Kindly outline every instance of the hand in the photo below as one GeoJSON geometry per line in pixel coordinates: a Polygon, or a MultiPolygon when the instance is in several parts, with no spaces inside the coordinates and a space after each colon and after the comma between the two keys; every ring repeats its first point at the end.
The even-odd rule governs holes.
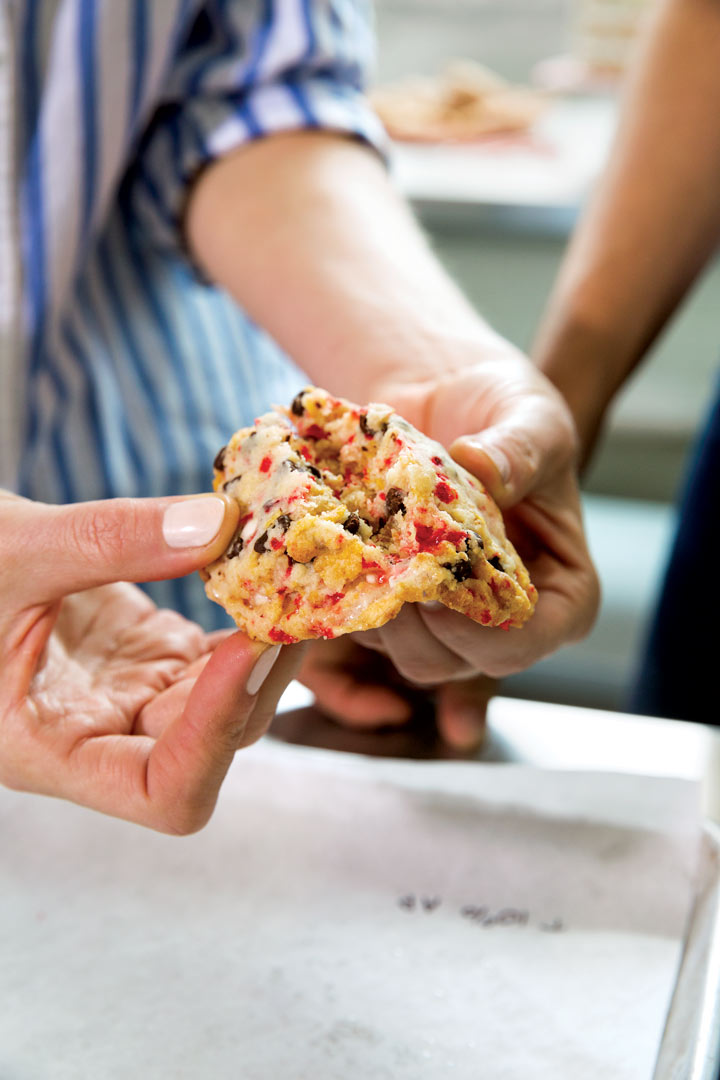
{"type": "Polygon", "coordinates": [[[461,366],[437,362],[443,374],[425,381],[384,384],[375,396],[392,404],[402,415],[450,449],[455,459],[485,483],[503,511],[508,534],[525,562],[539,596],[535,614],[523,628],[505,632],[477,624],[443,606],[406,605],[396,619],[377,630],[358,636],[362,644],[384,651],[404,678],[424,686],[481,675],[500,678],[528,667],[562,645],[580,639],[591,627],[599,602],[599,585],[585,540],[576,471],[576,438],[572,419],[560,395],[534,365],[511,346],[497,338],[481,352],[476,364],[461,366]]]}
{"type": "Polygon", "coordinates": [[[497,682],[482,675],[419,688],[401,676],[388,658],[379,651],[361,647],[362,633],[327,641],[312,642],[304,656],[298,679],[314,693],[318,709],[342,726],[353,730],[378,730],[403,726],[431,700],[434,707],[434,719],[438,735],[450,749],[464,753],[476,751],[484,736],[486,707],[497,686],[497,682]]]}
{"type": "Polygon", "coordinates": [[[0,664],[0,781],[10,788],[59,797],[169,833],[184,834],[200,829],[211,816],[222,782],[236,750],[253,742],[268,728],[278,700],[301,657],[297,647],[269,649],[239,633],[208,634],[173,612],[160,610],[135,586],[118,582],[176,577],[204,566],[224,550],[237,525],[238,505],[217,495],[182,499],[115,500],[55,508],[7,496],[0,498],[0,664]]]}

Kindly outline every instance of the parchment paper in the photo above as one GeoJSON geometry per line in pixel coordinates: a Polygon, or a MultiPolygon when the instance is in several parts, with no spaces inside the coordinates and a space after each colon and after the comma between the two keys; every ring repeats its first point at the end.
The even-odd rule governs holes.
{"type": "Polygon", "coordinates": [[[211,824],[194,838],[172,839],[53,800],[0,791],[0,1080],[108,1080],[135,1075],[156,1080],[383,1080],[650,1079],[674,978],[691,897],[699,831],[698,788],[690,781],[590,773],[550,772],[512,765],[388,762],[288,747],[267,740],[237,757],[211,824]]]}

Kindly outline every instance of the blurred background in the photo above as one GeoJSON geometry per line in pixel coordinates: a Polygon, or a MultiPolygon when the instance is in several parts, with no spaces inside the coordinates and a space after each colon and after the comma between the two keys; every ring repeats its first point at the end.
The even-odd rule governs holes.
{"type": "MultiPolygon", "coordinates": [[[[528,349],[573,224],[605,160],[615,125],[619,93],[651,0],[375,0],[379,47],[376,82],[382,91],[414,76],[439,77],[448,61],[465,59],[482,63],[511,83],[530,87],[542,100],[542,113],[523,129],[465,139],[439,137],[435,127],[429,139],[394,138],[393,165],[398,184],[413,202],[442,260],[490,322],[519,347],[528,349]]],[[[718,359],[718,267],[710,267],[647,362],[622,392],[584,487],[585,509],[592,550],[601,574],[604,595],[601,616],[591,637],[505,683],[508,695],[622,710],[635,658],[652,609],[673,525],[673,503],[693,434],[708,403],[718,359]]],[[[417,83],[401,93],[430,93],[417,83]]]]}

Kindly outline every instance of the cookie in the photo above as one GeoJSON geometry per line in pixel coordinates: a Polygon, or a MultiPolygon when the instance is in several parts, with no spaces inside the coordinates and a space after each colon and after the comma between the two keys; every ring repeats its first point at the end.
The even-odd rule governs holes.
{"type": "Polygon", "coordinates": [[[519,134],[528,131],[546,109],[547,101],[540,93],[527,87],[512,85],[481,65],[468,61],[454,61],[438,76],[418,77],[390,85],[377,87],[371,94],[370,101],[390,136],[397,141],[424,142],[456,142],[471,141],[493,135],[519,134]]]}
{"type": "Polygon", "coordinates": [[[519,627],[532,615],[537,593],[521,560],[506,535],[500,511],[480,482],[452,460],[442,446],[426,437],[386,405],[376,403],[361,407],[313,387],[299,393],[290,406],[260,417],[253,427],[237,431],[215,459],[214,486],[239,502],[241,518],[235,535],[223,556],[202,571],[208,597],[221,604],[248,635],[261,641],[289,643],[378,627],[395,617],[405,602],[438,601],[486,626],[519,627]]]}

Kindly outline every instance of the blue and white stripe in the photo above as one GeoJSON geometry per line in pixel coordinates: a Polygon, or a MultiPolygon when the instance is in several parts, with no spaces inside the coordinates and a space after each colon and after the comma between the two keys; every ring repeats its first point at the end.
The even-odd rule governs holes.
{"type": "MultiPolygon", "coordinates": [[[[73,501],[122,495],[161,495],[206,489],[214,453],[231,432],[277,401],[287,400],[302,381],[302,374],[226,295],[199,279],[186,257],[179,223],[189,184],[204,163],[251,139],[278,131],[310,126],[336,129],[378,143],[383,136],[361,93],[371,55],[370,11],[362,0],[15,0],[19,190],[23,275],[21,327],[24,332],[22,423],[17,488],[29,497],[49,501],[73,501]]],[[[155,597],[207,622],[213,608],[196,596],[196,582],[159,583],[155,597]]]]}

